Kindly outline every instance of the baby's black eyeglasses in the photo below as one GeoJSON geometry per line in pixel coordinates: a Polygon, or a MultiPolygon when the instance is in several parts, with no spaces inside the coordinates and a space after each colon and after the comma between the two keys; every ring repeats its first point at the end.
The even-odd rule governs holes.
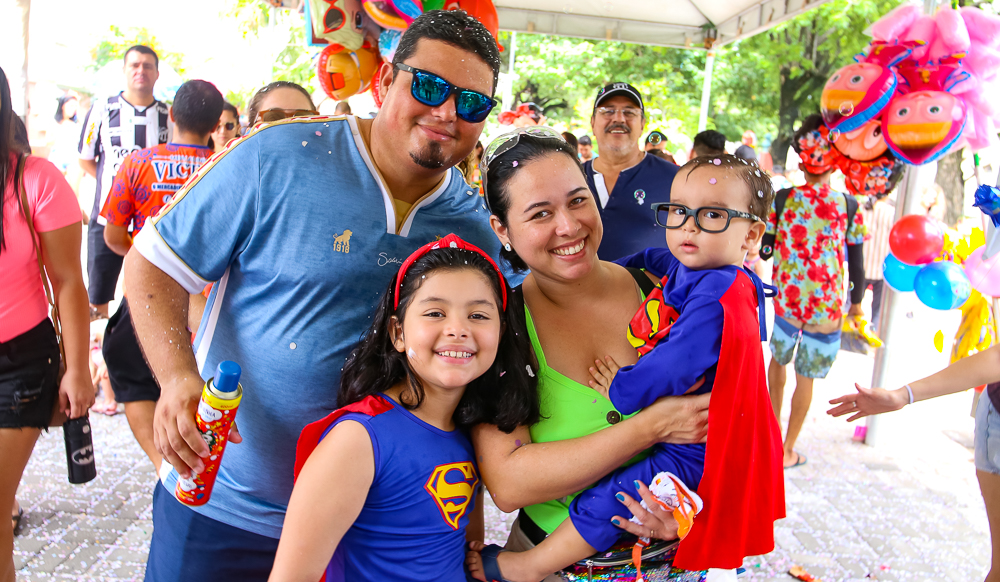
{"type": "Polygon", "coordinates": [[[703,207],[692,209],[684,205],[675,203],[655,203],[651,205],[656,217],[657,224],[668,229],[677,229],[682,227],[687,221],[689,217],[693,217],[698,228],[705,232],[712,233],[721,233],[728,229],[733,218],[742,218],[757,222],[765,221],[756,215],[723,207],[703,207]]]}

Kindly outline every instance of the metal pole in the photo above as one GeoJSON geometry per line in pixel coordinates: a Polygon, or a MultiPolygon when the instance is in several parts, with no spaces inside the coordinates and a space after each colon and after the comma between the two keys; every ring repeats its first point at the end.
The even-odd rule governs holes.
{"type": "Polygon", "coordinates": [[[715,55],[714,51],[710,49],[707,53],[704,76],[698,127],[698,131],[701,132],[707,129],[707,121],[712,82],[713,70],[715,55]]]}
{"type": "Polygon", "coordinates": [[[516,51],[516,32],[512,32],[509,49],[510,53],[506,78],[504,82],[503,94],[501,108],[502,111],[510,111],[513,99],[513,93],[514,75],[516,51]]]}

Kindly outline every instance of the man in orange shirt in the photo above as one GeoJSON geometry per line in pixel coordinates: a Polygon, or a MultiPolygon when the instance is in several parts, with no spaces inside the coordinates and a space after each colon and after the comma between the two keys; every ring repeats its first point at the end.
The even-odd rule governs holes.
{"type": "MultiPolygon", "coordinates": [[[[134,152],[124,160],[115,178],[100,216],[107,221],[103,234],[107,247],[123,257],[132,246],[132,236],[142,228],[148,218],[155,216],[214,152],[208,145],[210,136],[219,123],[224,101],[223,96],[213,84],[200,80],[185,82],[178,90],[170,114],[174,127],[173,140],[168,143],[134,152]]],[[[103,350],[110,380],[118,401],[125,403],[125,412],[134,435],[158,472],[162,460],[153,443],[153,417],[160,390],[144,359],[133,330],[127,301],[124,297],[118,310],[109,321],[104,342],[103,350]]]]}

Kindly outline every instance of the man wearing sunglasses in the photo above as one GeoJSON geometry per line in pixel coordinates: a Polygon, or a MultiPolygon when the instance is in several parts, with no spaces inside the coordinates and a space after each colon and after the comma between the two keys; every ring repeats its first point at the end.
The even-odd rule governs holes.
{"type": "Polygon", "coordinates": [[[642,97],[631,84],[618,82],[607,85],[598,92],[591,121],[600,156],[583,164],[589,187],[597,199],[601,210],[604,233],[599,252],[601,259],[614,260],[653,247],[662,246],[662,232],[650,217],[650,204],[669,201],[671,184],[678,169],[676,165],[656,156],[646,154],[639,146],[639,139],[646,122],[642,97]]]}
{"type": "Polygon", "coordinates": [[[146,573],[146,581],[265,581],[271,568],[291,490],[296,441],[303,427],[337,408],[337,388],[343,363],[370,321],[369,316],[401,262],[418,247],[453,232],[497,257],[500,251],[483,201],[453,167],[474,149],[490,110],[500,65],[498,48],[486,28],[462,11],[430,11],[417,18],[402,36],[392,63],[384,65],[375,81],[383,106],[374,120],[345,117],[295,117],[258,123],[242,139],[213,158],[162,213],[147,223],[126,260],[126,279],[130,294],[144,299],[132,312],[135,329],[162,391],[153,424],[157,448],[175,470],[166,472],[154,495],[154,532],[146,573]],[[195,509],[182,506],[172,495],[179,476],[202,470],[208,450],[193,424],[203,384],[224,359],[240,363],[244,393],[233,434],[208,503],[195,509]],[[192,350],[186,326],[188,295],[215,281],[192,350]]]}

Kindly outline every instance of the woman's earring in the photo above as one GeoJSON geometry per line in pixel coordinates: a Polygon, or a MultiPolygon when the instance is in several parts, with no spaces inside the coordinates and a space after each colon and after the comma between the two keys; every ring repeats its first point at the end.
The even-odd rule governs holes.
{"type": "Polygon", "coordinates": [[[508,243],[507,242],[504,246],[505,251],[510,252],[511,250],[511,245],[508,243]]]}

